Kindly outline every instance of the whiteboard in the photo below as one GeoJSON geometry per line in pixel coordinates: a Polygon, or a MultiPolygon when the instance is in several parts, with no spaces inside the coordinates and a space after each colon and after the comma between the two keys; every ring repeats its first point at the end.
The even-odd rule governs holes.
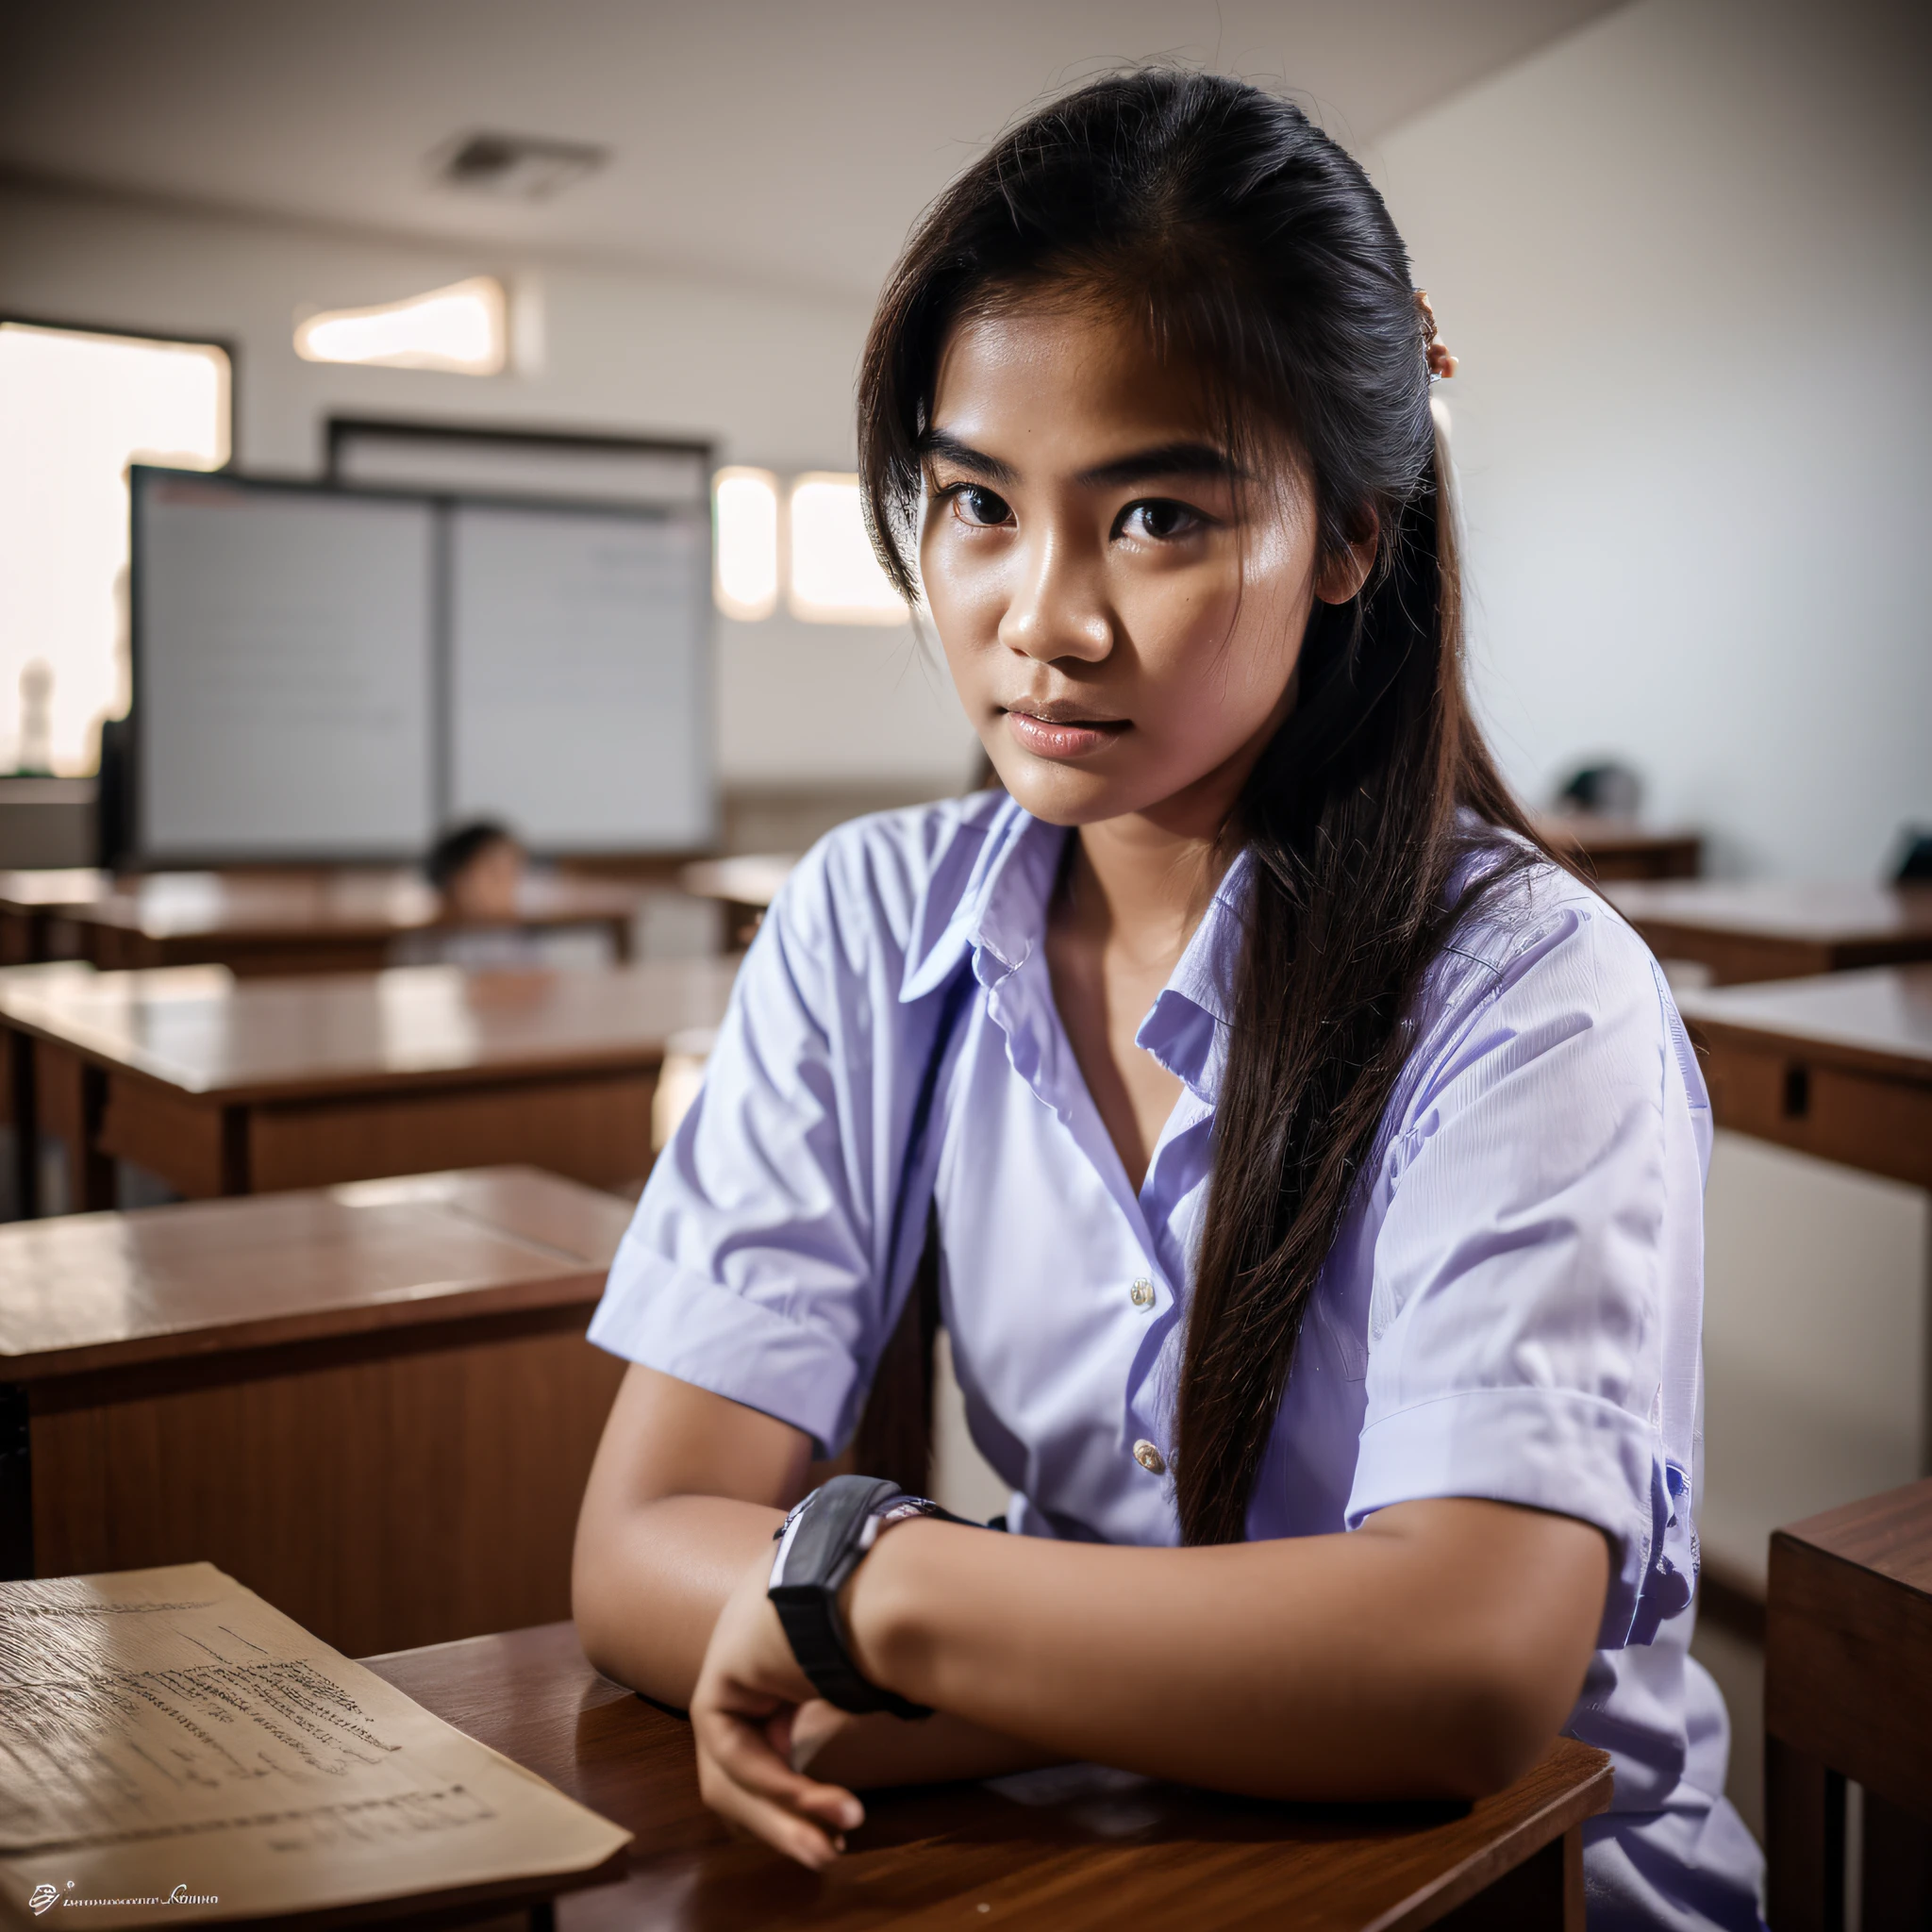
{"type": "Polygon", "coordinates": [[[137,847],[153,860],[414,856],[425,848],[437,831],[434,737],[435,515],[430,503],[136,470],[134,479],[133,660],[136,728],[137,847]]]}
{"type": "Polygon", "coordinates": [[[708,525],[702,508],[652,513],[456,504],[449,511],[450,816],[499,818],[537,850],[689,849],[709,843],[714,831],[710,716],[710,568],[708,525]]]}

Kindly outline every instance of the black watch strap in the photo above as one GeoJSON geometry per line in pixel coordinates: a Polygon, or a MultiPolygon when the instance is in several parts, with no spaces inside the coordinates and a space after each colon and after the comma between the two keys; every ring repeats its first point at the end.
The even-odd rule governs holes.
{"type": "Polygon", "coordinates": [[[931,1710],[867,1680],[857,1668],[838,1604],[839,1592],[870,1547],[877,1518],[925,1514],[955,1522],[963,1520],[926,1499],[910,1497],[889,1480],[846,1474],[833,1478],[804,1499],[781,1525],[768,1594],[802,1671],[821,1696],[841,1709],[857,1713],[886,1711],[905,1719],[924,1718],[931,1710]]]}

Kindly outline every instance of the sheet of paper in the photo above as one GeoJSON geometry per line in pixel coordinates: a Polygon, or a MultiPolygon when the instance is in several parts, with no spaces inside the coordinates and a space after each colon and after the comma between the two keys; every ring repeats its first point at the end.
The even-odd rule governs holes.
{"type": "Polygon", "coordinates": [[[589,1871],[618,1851],[629,1835],[425,1710],[375,1675],[334,1651],[212,1565],[192,1565],[0,1586],[0,1909],[10,1923],[106,1927],[288,1912],[589,1871]]]}

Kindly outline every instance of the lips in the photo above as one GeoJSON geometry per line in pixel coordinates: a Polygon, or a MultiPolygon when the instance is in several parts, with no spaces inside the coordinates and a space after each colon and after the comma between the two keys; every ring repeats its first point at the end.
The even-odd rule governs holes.
{"type": "Polygon", "coordinates": [[[1079,716],[1076,706],[1058,701],[1023,708],[1011,707],[1005,711],[1008,731],[1021,746],[1037,757],[1069,761],[1091,756],[1114,742],[1129,728],[1129,721],[1079,716]]]}

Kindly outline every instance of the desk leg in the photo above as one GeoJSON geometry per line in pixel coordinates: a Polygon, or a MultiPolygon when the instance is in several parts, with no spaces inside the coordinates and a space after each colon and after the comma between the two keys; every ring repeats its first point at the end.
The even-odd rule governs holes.
{"type": "Polygon", "coordinates": [[[1861,1870],[1862,1932],[1920,1932],[1932,1924],[1932,1824],[1889,1803],[1869,1789],[1864,1792],[1861,1870]]]}
{"type": "Polygon", "coordinates": [[[1842,1932],[1845,1876],[1845,1780],[1823,1762],[1767,1731],[1765,1745],[1767,1884],[1768,1921],[1773,1932],[1842,1932]]]}
{"type": "Polygon", "coordinates": [[[1586,1932],[1582,1853],[1582,1826],[1577,1824],[1438,1922],[1439,1932],[1586,1932]]]}
{"type": "Polygon", "coordinates": [[[35,1051],[32,1041],[24,1034],[9,1031],[8,1060],[13,1131],[17,1210],[22,1219],[35,1219],[40,1211],[39,1140],[36,1110],[35,1051]]]}
{"type": "Polygon", "coordinates": [[[29,1579],[35,1575],[32,1505],[31,1435],[28,1390],[21,1384],[0,1384],[0,1581],[29,1579]]]}
{"type": "Polygon", "coordinates": [[[115,1205],[115,1169],[113,1159],[100,1150],[99,1140],[107,1094],[106,1073],[64,1048],[42,1041],[34,1042],[36,1101],[46,1131],[60,1136],[66,1145],[69,1213],[111,1209],[115,1205]]]}
{"type": "Polygon", "coordinates": [[[1921,1476],[1932,1476],[1932,1215],[1928,1215],[1927,1234],[1921,1288],[1921,1300],[1926,1322],[1922,1341],[1919,1470],[1921,1476]]]}

